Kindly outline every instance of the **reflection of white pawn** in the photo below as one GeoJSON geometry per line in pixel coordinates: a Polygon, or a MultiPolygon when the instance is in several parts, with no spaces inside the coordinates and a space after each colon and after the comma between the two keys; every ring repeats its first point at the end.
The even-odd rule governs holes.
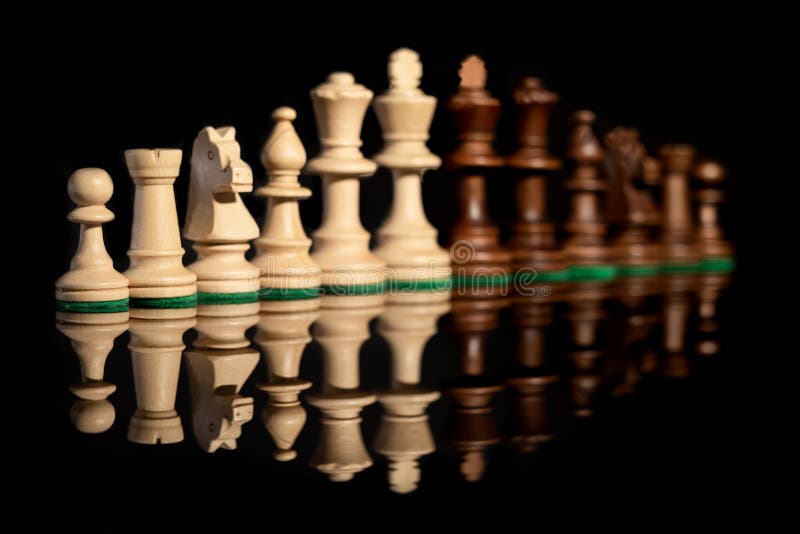
{"type": "Polygon", "coordinates": [[[182,261],[184,250],[181,245],[173,185],[178,174],[182,157],[181,149],[136,149],[125,151],[126,164],[135,185],[135,193],[130,248],[128,252],[130,266],[124,273],[130,283],[131,308],[174,308],[196,305],[196,275],[184,267],[182,261]]]}
{"type": "Polygon", "coordinates": [[[73,403],[70,413],[70,418],[75,428],[81,432],[91,434],[104,432],[110,428],[115,419],[115,408],[107,399],[116,389],[115,385],[104,381],[104,369],[107,357],[113,347],[115,338],[128,329],[128,313],[80,314],[59,313],[57,319],[57,329],[70,339],[72,347],[79,359],[81,371],[81,382],[71,385],[69,389],[78,399],[73,403]],[[97,322],[101,318],[106,322],[97,322]]]}
{"type": "Polygon", "coordinates": [[[378,399],[384,409],[374,448],[379,453],[389,458],[389,481],[391,490],[400,493],[408,493],[416,489],[420,479],[419,458],[435,451],[435,444],[430,430],[426,407],[440,397],[440,392],[420,387],[421,363],[425,345],[436,332],[436,324],[439,318],[449,310],[449,303],[426,305],[388,305],[380,318],[378,331],[390,346],[392,358],[392,376],[391,389],[380,393],[378,399]]]}
{"type": "Polygon", "coordinates": [[[314,233],[314,251],[311,257],[322,270],[322,285],[327,294],[367,296],[357,301],[333,297],[323,300],[322,305],[334,307],[345,305],[375,305],[381,303],[386,278],[385,262],[369,251],[370,234],[362,227],[359,211],[359,178],[373,174],[376,169],[375,163],[363,157],[359,148],[362,143],[360,137],[362,122],[373,93],[364,86],[357,84],[350,73],[336,72],[330,75],[325,83],[312,90],[311,94],[322,151],[317,157],[308,162],[306,172],[321,175],[323,204],[322,224],[314,233]]]}
{"type": "Polygon", "coordinates": [[[288,461],[297,457],[293,446],[306,421],[307,414],[299,399],[299,393],[313,385],[310,381],[299,379],[300,364],[305,347],[311,340],[308,331],[310,325],[318,316],[318,311],[303,311],[299,312],[262,313],[255,342],[261,347],[268,372],[268,380],[258,384],[258,388],[270,395],[262,414],[262,420],[276,447],[273,456],[280,461],[288,461]]]}
{"type": "Polygon", "coordinates": [[[181,310],[159,310],[161,319],[131,319],[129,327],[130,333],[130,347],[136,395],[137,409],[132,418],[128,430],[128,440],[139,444],[176,443],[183,440],[183,430],[180,418],[175,410],[175,404],[180,368],[181,356],[184,346],[182,339],[185,332],[195,324],[196,318],[185,318],[181,310]]]}
{"type": "Polygon", "coordinates": [[[437,230],[426,219],[422,199],[422,175],[426,170],[438,168],[442,161],[425,146],[436,105],[436,98],[424,94],[419,88],[423,68],[416,52],[403,48],[391,54],[389,64],[390,89],[374,100],[373,107],[383,130],[385,148],[373,159],[380,165],[392,170],[394,185],[393,203],[387,219],[377,231],[378,243],[375,254],[386,261],[392,272],[390,283],[393,291],[413,291],[408,297],[418,301],[447,300],[450,294],[442,290],[447,287],[451,273],[449,254],[437,244],[437,230]]]}
{"type": "Polygon", "coordinates": [[[70,270],[56,281],[56,298],[59,311],[66,312],[119,312],[127,310],[129,293],[127,279],[113,268],[113,263],[106,250],[103,238],[102,224],[114,220],[114,214],[104,206],[110,199],[113,193],[113,183],[110,176],[104,170],[97,168],[84,168],[76,171],[71,175],[68,184],[68,195],[79,206],[70,212],[67,219],[80,225],[80,236],[78,248],[70,263],[70,270]]]}
{"type": "MultiPolygon", "coordinates": [[[[320,437],[310,462],[313,467],[328,475],[332,481],[347,481],[352,479],[354,474],[362,471],[373,464],[364,444],[360,426],[362,408],[376,401],[376,395],[359,390],[359,357],[361,345],[370,337],[369,322],[382,310],[378,307],[366,308],[352,308],[345,304],[350,309],[336,310],[323,308],[319,318],[312,329],[314,339],[322,346],[324,358],[324,375],[322,391],[307,395],[308,402],[322,412],[320,437]]],[[[343,299],[355,297],[336,297],[343,299]]]]}
{"type": "Polygon", "coordinates": [[[275,126],[261,153],[261,160],[270,177],[269,183],[257,189],[255,195],[267,198],[267,211],[261,235],[255,242],[258,253],[251,262],[261,271],[260,285],[261,289],[262,309],[274,311],[283,310],[313,309],[319,306],[318,294],[322,276],[320,268],[312,260],[308,252],[312,242],[305,234],[300,216],[298,201],[310,197],[312,191],[299,185],[298,176],[306,161],[306,155],[303,145],[291,123],[296,117],[296,112],[290,107],[280,107],[272,115],[275,126]]]}

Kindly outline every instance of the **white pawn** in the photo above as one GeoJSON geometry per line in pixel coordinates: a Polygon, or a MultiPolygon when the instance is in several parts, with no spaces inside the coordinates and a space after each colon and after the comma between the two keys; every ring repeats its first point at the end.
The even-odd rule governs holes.
{"type": "Polygon", "coordinates": [[[321,225],[314,234],[314,250],[311,257],[322,270],[322,285],[327,295],[322,302],[323,307],[378,305],[382,302],[386,276],[385,262],[369,251],[370,234],[361,225],[359,209],[359,178],[371,175],[377,170],[375,163],[365,158],[360,150],[361,143],[360,132],[365,114],[373,95],[372,91],[356,83],[351,73],[335,72],[330,75],[326,82],[312,90],[311,94],[322,151],[307,164],[305,171],[322,176],[323,213],[321,225]],[[359,299],[340,299],[341,295],[359,295],[359,299]]]}
{"type": "Polygon", "coordinates": [[[200,304],[232,304],[246,302],[258,302],[259,271],[244,258],[250,246],[248,242],[258,236],[257,224],[242,201],[239,193],[252,191],[252,172],[250,166],[240,158],[240,147],[235,138],[235,129],[231,127],[218,128],[206,127],[196,136],[192,151],[190,184],[186,222],[184,226],[184,237],[195,242],[193,247],[197,254],[197,260],[188,266],[197,276],[198,300],[200,304]]]}
{"type": "MultiPolygon", "coordinates": [[[[131,308],[143,309],[154,308],[184,308],[196,305],[196,275],[184,267],[182,261],[184,250],[181,243],[173,185],[178,174],[182,157],[181,149],[134,149],[125,152],[126,165],[135,185],[135,193],[130,248],[128,252],[130,266],[124,273],[130,283],[131,308]]],[[[138,310],[131,315],[138,317],[138,310]]]]}
{"type": "Polygon", "coordinates": [[[306,162],[305,150],[291,122],[296,118],[295,109],[282,107],[275,110],[272,115],[275,125],[271,134],[261,152],[261,160],[270,178],[269,183],[257,189],[255,194],[267,200],[267,211],[261,235],[255,242],[258,253],[251,262],[261,271],[260,285],[261,289],[262,309],[267,311],[313,309],[319,307],[319,288],[322,276],[321,268],[310,258],[309,251],[311,241],[304,232],[300,215],[298,201],[310,197],[311,191],[298,183],[298,176],[306,162]]]}
{"type": "Polygon", "coordinates": [[[84,168],[76,171],[70,176],[68,184],[68,195],[79,206],[70,212],[67,220],[80,224],[80,238],[78,248],[70,263],[70,270],[56,281],[56,296],[58,310],[64,312],[119,312],[127,310],[129,293],[128,286],[128,279],[114,269],[112,261],[106,250],[103,238],[102,224],[114,220],[114,214],[104,206],[110,199],[113,193],[113,182],[107,172],[98,168],[84,168]]]}
{"type": "Polygon", "coordinates": [[[402,292],[406,299],[420,302],[448,300],[451,272],[449,253],[438,245],[436,229],[426,219],[423,206],[421,182],[424,171],[438,168],[442,160],[427,148],[428,133],[436,106],[436,98],[425,94],[419,89],[422,67],[418,54],[408,48],[402,48],[391,54],[388,67],[391,88],[374,100],[373,107],[381,125],[385,142],[384,149],[373,158],[376,163],[392,171],[394,186],[393,202],[388,217],[377,232],[378,245],[374,252],[386,262],[392,274],[390,284],[393,293],[402,292]]]}

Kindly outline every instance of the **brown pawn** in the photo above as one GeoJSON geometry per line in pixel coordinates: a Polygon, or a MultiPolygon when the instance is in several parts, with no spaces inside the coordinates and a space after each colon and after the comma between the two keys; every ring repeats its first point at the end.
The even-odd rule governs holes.
{"type": "Polygon", "coordinates": [[[720,351],[720,344],[719,340],[720,328],[718,313],[719,309],[718,301],[731,280],[731,275],[727,273],[708,272],[701,275],[698,290],[698,339],[695,345],[695,352],[703,356],[716,356],[720,351]]]}
{"type": "Polygon", "coordinates": [[[448,107],[454,116],[458,139],[458,147],[445,157],[445,165],[448,170],[456,171],[458,196],[456,221],[452,225],[450,243],[454,277],[472,282],[472,277],[492,275],[492,279],[507,276],[511,257],[499,244],[499,228],[489,219],[486,196],[486,169],[501,168],[504,162],[503,158],[496,153],[492,145],[501,108],[499,101],[491,96],[485,88],[486,76],[485,64],[479,57],[471,55],[462,62],[459,74],[461,79],[457,93],[448,101],[448,107]]]}
{"type": "Polygon", "coordinates": [[[603,158],[603,151],[592,129],[595,118],[594,112],[584,110],[576,113],[573,118],[575,125],[569,140],[568,157],[575,162],[571,180],[564,184],[571,192],[571,211],[565,227],[568,237],[564,245],[564,251],[570,265],[601,265],[609,263],[609,250],[605,243],[606,227],[601,214],[601,199],[607,188],[607,183],[600,175],[600,168],[603,158]]]}
{"type": "Polygon", "coordinates": [[[695,264],[699,259],[699,252],[693,227],[690,199],[690,190],[689,173],[692,168],[695,151],[693,147],[686,145],[669,145],[662,148],[661,153],[663,180],[663,216],[662,225],[665,262],[668,264],[679,265],[695,264]]]}
{"type": "Polygon", "coordinates": [[[725,177],[725,170],[718,162],[707,160],[699,163],[694,169],[694,176],[700,187],[695,194],[695,198],[698,203],[698,219],[699,227],[698,232],[700,252],[703,258],[729,258],[733,256],[733,247],[724,237],[719,222],[719,206],[725,199],[725,194],[721,187],[725,177]]]}
{"type": "Polygon", "coordinates": [[[550,110],[558,100],[558,95],[545,89],[538,78],[527,77],[520,80],[514,92],[514,100],[521,108],[518,130],[519,148],[507,161],[508,166],[521,170],[522,176],[516,180],[516,220],[511,226],[512,234],[507,246],[511,252],[515,269],[526,267],[543,272],[561,271],[568,266],[563,252],[557,248],[553,223],[547,222],[546,205],[546,176],[561,168],[561,162],[549,153],[547,136],[550,110]]]}

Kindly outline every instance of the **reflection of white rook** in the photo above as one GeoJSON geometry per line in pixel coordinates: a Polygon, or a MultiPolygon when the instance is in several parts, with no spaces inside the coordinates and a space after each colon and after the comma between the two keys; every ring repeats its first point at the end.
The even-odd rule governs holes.
{"type": "MultiPolygon", "coordinates": [[[[373,93],[362,85],[356,84],[351,73],[337,72],[330,75],[326,82],[312,90],[311,94],[322,150],[306,167],[307,172],[321,175],[323,202],[322,224],[313,235],[315,246],[311,259],[322,268],[322,286],[328,288],[351,288],[348,294],[370,295],[374,305],[380,303],[385,277],[385,263],[369,251],[370,234],[361,225],[359,210],[359,178],[373,174],[376,168],[375,163],[364,158],[359,148],[361,144],[360,134],[362,122],[373,93]]],[[[338,306],[339,302],[327,301],[322,306],[338,306]]]]}

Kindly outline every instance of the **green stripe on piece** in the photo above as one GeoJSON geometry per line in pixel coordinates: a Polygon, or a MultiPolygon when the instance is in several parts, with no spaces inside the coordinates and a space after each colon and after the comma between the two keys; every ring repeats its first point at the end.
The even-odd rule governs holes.
{"type": "Polygon", "coordinates": [[[387,283],[387,289],[392,292],[408,290],[431,291],[452,289],[453,281],[451,277],[446,278],[436,279],[412,280],[400,280],[390,279],[387,283]]]}
{"type": "Polygon", "coordinates": [[[700,264],[700,270],[707,272],[731,272],[735,267],[735,260],[731,257],[710,257],[704,259],[700,264]]]}
{"type": "Polygon", "coordinates": [[[699,271],[701,264],[699,263],[668,263],[662,265],[661,270],[666,273],[695,273],[699,271]]]}
{"type": "Polygon", "coordinates": [[[500,274],[488,274],[484,276],[462,276],[458,275],[454,277],[454,282],[457,287],[462,287],[467,284],[471,287],[475,288],[496,287],[507,286],[513,279],[512,275],[508,274],[498,275],[500,274]]]}
{"type": "Polygon", "coordinates": [[[317,287],[311,288],[263,288],[259,290],[258,295],[260,300],[273,301],[300,300],[317,298],[322,295],[322,288],[317,287]]]}
{"type": "Polygon", "coordinates": [[[661,265],[622,265],[617,267],[620,276],[651,276],[659,274],[661,271],[661,265]]]}
{"type": "Polygon", "coordinates": [[[73,313],[115,313],[128,311],[129,307],[129,298],[110,301],[88,302],[79,302],[56,300],[56,309],[58,312],[73,313]]]}
{"type": "Polygon", "coordinates": [[[613,280],[617,275],[618,271],[616,266],[612,265],[574,265],[568,268],[570,280],[579,281],[613,280]]]}
{"type": "Polygon", "coordinates": [[[238,304],[243,304],[257,302],[259,299],[259,294],[256,290],[252,292],[230,293],[217,293],[197,292],[197,301],[199,305],[215,305],[238,304]]]}
{"type": "Polygon", "coordinates": [[[198,303],[198,294],[184,296],[159,298],[130,298],[130,308],[151,309],[163,309],[186,308],[196,307],[198,303]]]}
{"type": "Polygon", "coordinates": [[[348,285],[333,285],[321,286],[322,295],[333,296],[358,296],[384,294],[385,290],[385,284],[381,282],[374,284],[348,285]]]}

